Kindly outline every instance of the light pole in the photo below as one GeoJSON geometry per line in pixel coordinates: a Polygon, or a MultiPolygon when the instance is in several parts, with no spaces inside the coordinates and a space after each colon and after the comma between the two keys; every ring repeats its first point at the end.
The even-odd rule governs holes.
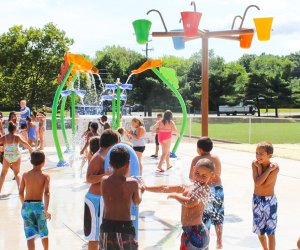
{"type": "MultiPolygon", "coordinates": [[[[209,61],[208,56],[209,38],[215,38],[224,39],[236,41],[241,41],[243,35],[254,35],[254,29],[248,29],[242,28],[243,23],[246,15],[249,8],[256,7],[259,11],[259,8],[255,5],[251,5],[246,8],[243,17],[239,16],[242,20],[239,30],[233,30],[234,22],[231,30],[211,31],[203,29],[202,31],[197,29],[195,34],[187,37],[185,32],[175,31],[168,31],[165,25],[162,17],[160,13],[156,9],[155,11],[159,13],[164,25],[165,31],[163,32],[152,32],[152,37],[184,37],[184,40],[187,41],[200,38],[202,41],[202,66],[201,70],[202,80],[202,93],[201,104],[202,126],[202,136],[208,136],[208,128],[209,94],[209,69],[208,65],[209,61]]],[[[192,0],[191,5],[194,5],[194,12],[191,13],[198,14],[201,18],[202,13],[196,12],[195,4],[192,0]]],[[[150,12],[155,10],[150,10],[147,14],[150,12]]],[[[190,27],[191,25],[189,24],[186,26],[190,27]]]]}

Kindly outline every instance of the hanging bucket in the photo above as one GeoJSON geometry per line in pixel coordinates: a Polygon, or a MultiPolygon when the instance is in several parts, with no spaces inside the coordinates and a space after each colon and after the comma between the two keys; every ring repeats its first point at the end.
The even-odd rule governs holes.
{"type": "Polygon", "coordinates": [[[202,15],[202,13],[198,12],[191,12],[185,11],[187,12],[181,12],[181,16],[183,24],[184,32],[185,36],[188,37],[194,37],[197,35],[199,23],[200,23],[200,19],[202,15]]]}
{"type": "Polygon", "coordinates": [[[273,19],[273,17],[269,17],[267,18],[254,18],[254,22],[256,27],[257,37],[258,35],[258,40],[262,41],[266,41],[270,40],[270,36],[273,19]]]}
{"type": "MultiPolygon", "coordinates": [[[[172,37],[173,43],[173,45],[176,50],[180,50],[185,48],[185,46],[184,37],[172,37]]],[[[181,29],[174,29],[176,30],[171,30],[171,32],[183,32],[183,30],[181,29]]]]}
{"type": "Polygon", "coordinates": [[[252,40],[254,35],[254,33],[252,34],[244,34],[240,35],[240,47],[244,49],[247,49],[251,47],[252,40]]]}
{"type": "Polygon", "coordinates": [[[144,19],[138,19],[140,20],[136,20],[132,23],[135,31],[136,39],[137,43],[140,44],[146,44],[148,41],[149,32],[151,27],[151,21],[144,19]]]}

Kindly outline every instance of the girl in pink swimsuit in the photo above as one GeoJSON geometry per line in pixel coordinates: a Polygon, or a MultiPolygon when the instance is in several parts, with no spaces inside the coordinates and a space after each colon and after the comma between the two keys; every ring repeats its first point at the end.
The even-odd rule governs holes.
{"type": "Polygon", "coordinates": [[[1,174],[0,179],[0,193],[7,174],[9,167],[13,170],[18,187],[19,189],[20,179],[21,181],[20,171],[21,159],[21,155],[18,148],[18,144],[21,142],[25,147],[29,149],[30,153],[32,150],[31,146],[19,135],[17,134],[16,133],[17,128],[15,124],[11,122],[9,122],[8,129],[8,134],[0,138],[0,144],[4,144],[4,150],[3,165],[1,174]]]}
{"type": "Polygon", "coordinates": [[[165,171],[161,168],[165,160],[167,165],[167,170],[171,168],[170,161],[169,161],[171,142],[173,132],[174,133],[178,134],[176,126],[173,120],[172,119],[173,116],[171,111],[167,109],[164,113],[163,119],[159,121],[154,125],[153,130],[154,131],[158,131],[158,140],[161,145],[162,149],[162,154],[159,162],[157,167],[157,171],[159,172],[163,172],[165,171]]]}

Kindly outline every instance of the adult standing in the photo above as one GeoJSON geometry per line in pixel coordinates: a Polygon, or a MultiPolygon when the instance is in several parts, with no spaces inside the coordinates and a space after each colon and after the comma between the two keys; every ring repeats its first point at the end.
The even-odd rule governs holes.
{"type": "Polygon", "coordinates": [[[153,130],[155,132],[157,132],[158,136],[158,140],[161,145],[162,150],[162,154],[159,162],[157,167],[157,171],[159,172],[163,172],[165,171],[161,168],[165,160],[167,165],[167,170],[171,168],[170,161],[170,150],[172,139],[172,134],[174,133],[178,134],[178,132],[175,124],[173,120],[173,115],[171,111],[170,110],[166,110],[163,115],[163,119],[159,121],[154,125],[153,130]]]}
{"type": "Polygon", "coordinates": [[[26,102],[26,100],[21,100],[20,103],[20,114],[19,112],[20,116],[20,128],[22,129],[26,129],[27,125],[26,120],[26,118],[31,116],[31,112],[29,107],[27,107],[26,102]]]}
{"type": "Polygon", "coordinates": [[[135,118],[132,119],[131,123],[132,129],[128,131],[129,136],[131,137],[131,141],[133,148],[137,155],[139,161],[140,169],[140,175],[142,176],[143,169],[142,162],[142,155],[145,149],[145,138],[146,132],[144,124],[140,119],[135,117],[135,118]]]}
{"type": "Polygon", "coordinates": [[[28,140],[27,129],[27,123],[26,118],[31,116],[30,108],[26,106],[26,100],[21,100],[20,103],[20,113],[19,111],[20,119],[19,123],[20,127],[20,133],[23,138],[27,141],[28,140]]]}

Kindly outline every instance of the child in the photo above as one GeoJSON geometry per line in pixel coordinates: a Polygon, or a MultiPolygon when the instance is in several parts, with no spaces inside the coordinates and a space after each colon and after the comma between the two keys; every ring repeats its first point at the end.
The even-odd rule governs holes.
{"type": "Polygon", "coordinates": [[[4,149],[3,158],[3,164],[1,173],[0,178],[0,195],[1,193],[2,187],[4,183],[6,176],[10,167],[13,170],[17,184],[18,189],[21,181],[20,169],[21,163],[21,154],[19,149],[19,145],[20,143],[25,147],[31,152],[32,152],[32,148],[31,147],[21,136],[16,133],[17,127],[14,123],[10,122],[9,121],[8,128],[8,134],[0,138],[0,144],[3,144],[3,151],[4,149]]]}
{"type": "Polygon", "coordinates": [[[90,138],[89,146],[89,150],[88,163],[89,163],[92,157],[100,148],[100,136],[94,136],[90,138]]]}
{"type": "Polygon", "coordinates": [[[51,215],[48,211],[50,196],[50,176],[42,172],[42,169],[45,164],[45,154],[41,151],[36,150],[31,153],[31,164],[33,165],[33,169],[23,174],[19,193],[22,204],[22,209],[21,213],[24,221],[24,229],[27,240],[28,249],[35,249],[35,237],[40,236],[42,240],[43,247],[45,250],[48,249],[48,236],[47,219],[51,219],[51,215]],[[26,194],[24,199],[24,189],[26,194]],[[44,204],[43,201],[43,195],[44,197],[44,204]]]}
{"type": "MultiPolygon", "coordinates": [[[[155,150],[155,152],[152,156],[151,154],[151,158],[158,158],[159,147],[158,134],[156,130],[155,132],[155,146],[156,144],[155,150]]],[[[160,119],[161,121],[163,117],[161,113],[158,113],[156,119],[156,123],[160,121],[160,119]]]]}
{"type": "Polygon", "coordinates": [[[216,247],[218,249],[222,249],[222,234],[224,218],[224,195],[223,188],[221,180],[221,163],[219,158],[217,155],[210,153],[213,148],[213,144],[212,140],[208,137],[201,137],[197,142],[197,151],[198,155],[192,160],[189,177],[192,180],[194,180],[193,171],[193,166],[197,163],[199,159],[204,158],[211,160],[214,164],[215,168],[214,173],[208,184],[210,187],[210,191],[212,199],[210,201],[207,205],[204,212],[203,220],[209,231],[212,223],[215,228],[217,238],[216,247]]]}
{"type": "Polygon", "coordinates": [[[103,130],[109,129],[111,128],[108,122],[108,119],[106,115],[102,115],[100,119],[98,119],[98,120],[100,124],[103,128],[103,130]]]}
{"type": "Polygon", "coordinates": [[[253,207],[253,232],[257,234],[261,244],[264,250],[275,250],[275,233],[277,222],[277,201],[276,197],[274,193],[274,189],[279,169],[278,165],[276,163],[270,162],[273,152],[273,145],[268,142],[261,142],[257,144],[256,153],[256,159],[252,163],[252,169],[254,184],[253,207]],[[265,234],[267,234],[268,242],[267,241],[265,234]]]}
{"type": "Polygon", "coordinates": [[[28,142],[30,145],[31,146],[35,146],[37,147],[36,129],[36,125],[32,122],[32,118],[31,117],[27,117],[26,119],[27,125],[27,132],[28,142]]]}
{"type": "Polygon", "coordinates": [[[135,229],[133,226],[131,219],[130,206],[132,201],[136,205],[140,204],[142,197],[141,189],[137,180],[131,177],[126,177],[129,171],[130,155],[127,149],[123,147],[115,147],[110,154],[110,164],[113,169],[113,173],[109,176],[103,176],[101,184],[101,192],[103,196],[105,207],[103,219],[100,230],[100,250],[121,249],[132,249],[130,250],[138,249],[138,245],[135,239],[135,229]]]}
{"type": "Polygon", "coordinates": [[[129,141],[129,137],[127,131],[122,127],[121,127],[117,129],[117,131],[120,135],[121,142],[124,143],[131,144],[129,141]]]}
{"type": "Polygon", "coordinates": [[[119,135],[114,130],[108,129],[101,134],[100,139],[100,147],[98,151],[93,155],[88,165],[86,176],[86,182],[91,184],[87,193],[85,197],[84,216],[84,232],[85,238],[88,242],[88,250],[98,250],[99,248],[98,244],[99,238],[99,229],[101,221],[102,216],[101,209],[102,203],[100,186],[101,180],[104,174],[104,166],[105,158],[107,153],[111,147],[119,142],[119,135]]]}
{"type": "Polygon", "coordinates": [[[43,111],[38,111],[37,116],[39,123],[39,138],[40,140],[39,149],[42,150],[44,149],[44,135],[46,128],[46,113],[43,111]]]}
{"type": "Polygon", "coordinates": [[[209,245],[209,233],[202,221],[202,217],[205,205],[207,202],[209,194],[209,188],[208,183],[214,172],[214,163],[208,159],[201,159],[193,166],[192,170],[194,178],[193,182],[184,185],[176,186],[161,186],[145,187],[145,190],[153,192],[161,192],[172,193],[167,197],[170,198],[175,199],[182,204],[181,216],[181,220],[183,232],[181,238],[181,245],[180,249],[184,250],[187,249],[200,249],[207,250],[209,245]]]}

